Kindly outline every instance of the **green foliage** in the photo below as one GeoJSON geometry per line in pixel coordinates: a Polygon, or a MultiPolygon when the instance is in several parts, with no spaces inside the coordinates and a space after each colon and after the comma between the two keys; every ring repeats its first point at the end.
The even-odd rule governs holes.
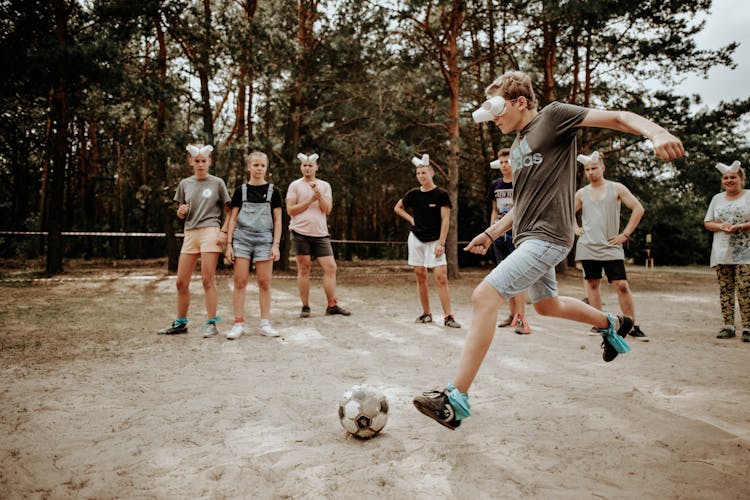
{"type": "MultiPolygon", "coordinates": [[[[395,202],[415,183],[410,157],[427,152],[439,167],[436,183],[448,184],[450,98],[439,48],[447,33],[441,29],[453,4],[427,0],[386,3],[380,2],[215,0],[208,3],[179,0],[105,0],[61,2],[71,9],[67,31],[71,43],[58,47],[51,1],[13,0],[0,3],[0,61],[7,74],[0,84],[0,229],[38,229],[44,225],[43,206],[48,195],[45,173],[51,157],[49,121],[51,81],[61,69],[69,88],[69,155],[66,170],[64,230],[163,231],[165,227],[180,228],[171,211],[171,198],[179,179],[190,174],[185,159],[184,144],[214,136],[216,174],[226,179],[231,189],[244,178],[243,154],[255,148],[269,153],[272,179],[283,191],[299,174],[296,151],[320,153],[320,177],[333,184],[334,210],[329,220],[334,238],[401,241],[409,228],[392,213],[395,202]],[[314,19],[309,40],[299,39],[300,6],[310,9],[314,19]],[[165,38],[166,68],[159,67],[160,32],[165,38]],[[246,92],[245,111],[238,113],[239,91],[246,92]],[[247,117],[245,131],[238,129],[238,115],[247,117]],[[206,102],[213,116],[207,124],[206,102]]],[[[747,161],[750,97],[706,110],[695,97],[649,90],[642,82],[658,80],[669,86],[689,73],[704,74],[715,65],[733,67],[735,43],[709,51],[696,46],[695,37],[703,25],[695,20],[709,9],[711,2],[609,0],[554,2],[505,2],[465,1],[457,54],[460,74],[458,159],[458,241],[468,240],[485,226],[489,211],[485,197],[492,175],[486,164],[513,139],[502,135],[491,125],[476,126],[469,114],[483,99],[483,88],[505,70],[518,68],[532,74],[542,106],[551,98],[589,106],[632,110],[665,126],[682,137],[689,156],[666,166],[655,160],[642,138],[594,130],[581,132],[581,150],[607,152],[608,178],[624,182],[648,209],[632,243],[635,259],[642,259],[648,232],[657,263],[706,262],[710,240],[701,224],[708,201],[720,188],[715,162],[747,161]]],[[[163,241],[145,240],[68,240],[69,255],[144,257],[164,254],[163,241]]],[[[3,252],[36,255],[40,245],[6,239],[3,252]]],[[[346,257],[387,255],[394,247],[371,247],[346,251],[346,257]]]]}

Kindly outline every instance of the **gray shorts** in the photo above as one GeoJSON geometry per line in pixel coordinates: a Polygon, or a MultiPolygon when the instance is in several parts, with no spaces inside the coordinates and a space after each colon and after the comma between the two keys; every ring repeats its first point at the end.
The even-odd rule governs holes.
{"type": "Polygon", "coordinates": [[[529,299],[534,303],[558,295],[555,271],[555,266],[566,258],[571,248],[539,240],[524,240],[511,254],[502,261],[485,277],[484,281],[493,286],[506,301],[521,292],[527,290],[529,299]]]}
{"type": "Polygon", "coordinates": [[[330,236],[316,237],[304,235],[291,230],[293,247],[296,255],[308,255],[314,257],[319,257],[332,256],[333,254],[332,246],[330,240],[330,236]]]}

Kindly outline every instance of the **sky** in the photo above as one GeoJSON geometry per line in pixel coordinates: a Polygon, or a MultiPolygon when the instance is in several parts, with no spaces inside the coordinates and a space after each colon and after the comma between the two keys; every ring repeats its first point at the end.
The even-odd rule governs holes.
{"type": "Polygon", "coordinates": [[[738,64],[734,71],[722,66],[709,70],[707,79],[691,74],[683,83],[674,87],[677,93],[685,95],[700,94],[705,106],[711,107],[724,100],[750,97],[750,4],[745,0],[714,0],[704,28],[696,37],[696,42],[699,49],[717,49],[733,41],[737,41],[740,45],[735,51],[733,59],[738,64]]]}

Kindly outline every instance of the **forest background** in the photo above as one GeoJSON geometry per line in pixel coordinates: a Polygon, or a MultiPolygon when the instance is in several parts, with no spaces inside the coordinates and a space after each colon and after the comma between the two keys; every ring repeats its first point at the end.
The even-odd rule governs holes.
{"type": "MultiPolygon", "coordinates": [[[[607,156],[607,178],[624,182],[643,203],[647,212],[627,251],[636,262],[643,262],[647,247],[659,264],[681,265],[707,262],[711,240],[701,224],[709,200],[721,187],[714,163],[747,162],[749,98],[724,101],[709,109],[697,95],[679,95],[672,90],[687,75],[705,75],[711,67],[733,67],[737,42],[712,50],[699,49],[695,41],[712,1],[647,0],[541,1],[425,1],[199,0],[8,0],[0,2],[0,57],[5,76],[0,82],[0,257],[44,258],[48,275],[62,272],[65,257],[130,259],[167,256],[169,270],[176,269],[181,227],[171,200],[179,180],[190,175],[184,145],[201,141],[215,146],[213,172],[225,180],[230,192],[245,179],[243,155],[256,148],[269,154],[271,179],[283,192],[299,174],[297,152],[320,154],[319,176],[332,184],[335,205],[328,221],[333,239],[371,243],[337,245],[339,259],[392,258],[401,252],[409,228],[391,210],[398,199],[416,183],[410,158],[428,152],[438,173],[435,182],[449,191],[454,208],[447,247],[451,276],[474,260],[457,249],[488,223],[487,188],[496,173],[487,168],[499,148],[509,146],[513,136],[502,136],[493,124],[474,124],[470,112],[483,102],[485,85],[507,70],[520,69],[532,75],[541,107],[555,100],[596,108],[631,110],[658,122],[683,139],[688,155],[667,165],[657,161],[645,139],[592,128],[579,133],[580,152],[603,151],[607,156]],[[64,236],[69,231],[163,233],[162,237],[64,236]],[[8,233],[45,231],[46,237],[8,233]],[[660,81],[659,90],[645,84],[660,81]]],[[[289,243],[284,237],[282,267],[288,262],[289,243]]]]}

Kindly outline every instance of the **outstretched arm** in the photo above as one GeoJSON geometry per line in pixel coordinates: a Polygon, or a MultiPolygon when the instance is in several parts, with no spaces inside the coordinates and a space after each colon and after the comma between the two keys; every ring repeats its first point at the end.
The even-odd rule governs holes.
{"type": "Polygon", "coordinates": [[[662,127],[648,119],[634,113],[626,111],[611,111],[590,109],[584,119],[579,123],[579,127],[590,127],[605,128],[643,136],[649,139],[653,144],[655,156],[666,162],[682,157],[685,151],[681,141],[662,127]]]}

